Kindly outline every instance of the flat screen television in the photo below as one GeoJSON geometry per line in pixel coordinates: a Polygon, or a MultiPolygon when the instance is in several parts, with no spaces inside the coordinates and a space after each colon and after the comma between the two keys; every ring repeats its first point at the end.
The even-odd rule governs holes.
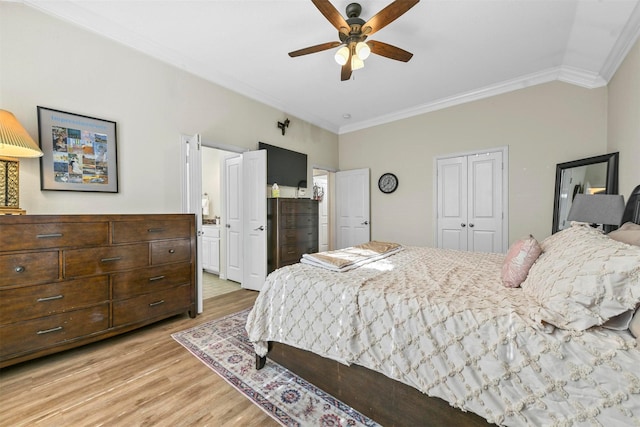
{"type": "Polygon", "coordinates": [[[260,142],[258,148],[266,150],[267,154],[267,183],[270,185],[276,183],[280,186],[297,187],[307,188],[307,155],[305,154],[260,142]]]}

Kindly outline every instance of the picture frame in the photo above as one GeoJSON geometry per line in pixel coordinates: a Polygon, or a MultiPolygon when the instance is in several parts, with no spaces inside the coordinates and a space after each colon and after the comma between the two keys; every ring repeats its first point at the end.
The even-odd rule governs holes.
{"type": "Polygon", "coordinates": [[[38,120],[39,142],[43,155],[40,159],[41,190],[77,191],[118,193],[117,144],[116,122],[38,106],[38,120]]]}

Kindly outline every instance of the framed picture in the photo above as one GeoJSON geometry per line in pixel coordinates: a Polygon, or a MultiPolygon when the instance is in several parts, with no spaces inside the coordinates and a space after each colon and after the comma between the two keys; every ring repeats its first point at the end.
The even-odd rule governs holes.
{"type": "Polygon", "coordinates": [[[38,106],[38,122],[40,147],[44,154],[40,159],[41,190],[57,190],[95,192],[118,192],[117,152],[116,122],[61,111],[38,106]]]}

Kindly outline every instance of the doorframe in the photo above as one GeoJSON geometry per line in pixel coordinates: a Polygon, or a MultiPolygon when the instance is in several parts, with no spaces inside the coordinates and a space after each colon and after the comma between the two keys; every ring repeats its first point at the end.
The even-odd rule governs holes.
{"type": "Polygon", "coordinates": [[[433,160],[433,183],[432,196],[433,218],[433,238],[434,246],[437,246],[438,238],[438,167],[438,161],[450,158],[483,154],[497,152],[502,152],[502,206],[503,210],[502,231],[502,242],[503,252],[507,251],[509,247],[509,150],[509,146],[500,146],[500,147],[441,155],[435,156],[433,160]]]}
{"type": "Polygon", "coordinates": [[[203,312],[203,284],[202,259],[198,254],[202,253],[202,220],[201,201],[195,200],[201,198],[201,179],[202,175],[201,162],[201,137],[199,134],[189,135],[181,134],[179,138],[180,148],[180,176],[182,189],[181,194],[181,213],[191,213],[195,215],[196,238],[196,271],[195,275],[196,287],[196,305],[198,314],[203,312]],[[200,176],[200,182],[194,182],[194,176],[200,176]],[[194,149],[190,148],[192,142],[196,144],[194,149]]]}

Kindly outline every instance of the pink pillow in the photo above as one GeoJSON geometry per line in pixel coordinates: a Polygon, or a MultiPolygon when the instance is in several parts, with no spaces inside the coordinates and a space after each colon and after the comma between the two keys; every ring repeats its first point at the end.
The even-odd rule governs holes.
{"type": "Polygon", "coordinates": [[[502,282],[505,287],[513,288],[518,287],[526,278],[531,267],[542,252],[540,245],[531,234],[529,237],[514,242],[509,249],[503,264],[502,271],[502,282]]]}

